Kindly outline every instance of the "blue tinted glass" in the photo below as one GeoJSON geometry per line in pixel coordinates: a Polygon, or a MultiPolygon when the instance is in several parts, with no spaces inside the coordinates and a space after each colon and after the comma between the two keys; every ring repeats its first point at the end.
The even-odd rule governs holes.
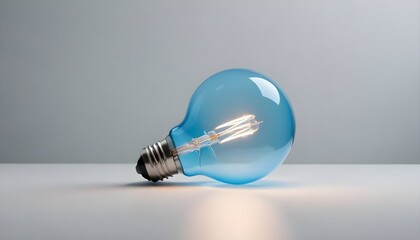
{"type": "Polygon", "coordinates": [[[204,175],[220,181],[235,184],[248,183],[264,177],[285,160],[292,146],[295,132],[295,123],[292,109],[288,100],[280,88],[271,80],[265,76],[250,70],[240,69],[233,69],[220,72],[212,76],[200,85],[191,98],[187,113],[183,122],[169,132],[176,148],[210,131],[219,125],[242,116],[252,114],[257,121],[261,121],[258,131],[251,135],[220,144],[214,144],[209,147],[179,156],[185,176],[204,175]]]}

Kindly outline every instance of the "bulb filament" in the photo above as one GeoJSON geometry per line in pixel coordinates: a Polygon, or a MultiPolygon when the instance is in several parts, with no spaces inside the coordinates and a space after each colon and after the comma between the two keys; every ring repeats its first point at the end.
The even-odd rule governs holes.
{"type": "Polygon", "coordinates": [[[262,121],[258,122],[255,118],[255,115],[246,115],[227,122],[215,127],[212,131],[206,132],[201,136],[197,138],[193,138],[191,141],[180,146],[173,150],[173,154],[180,155],[186,154],[197,150],[200,154],[200,148],[208,147],[212,145],[217,143],[222,144],[239,138],[243,138],[247,136],[251,135],[258,131],[259,125],[262,121]]]}

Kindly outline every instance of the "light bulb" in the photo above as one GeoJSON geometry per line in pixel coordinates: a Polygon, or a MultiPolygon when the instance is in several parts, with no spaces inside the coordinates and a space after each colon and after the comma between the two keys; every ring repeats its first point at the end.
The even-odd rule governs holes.
{"type": "Polygon", "coordinates": [[[150,181],[158,181],[178,173],[182,173],[187,176],[204,175],[222,182],[234,184],[242,184],[252,182],[264,177],[284,161],[291,149],[294,140],[295,124],[292,107],[282,90],[269,78],[259,73],[244,69],[230,69],[218,73],[210,77],[200,85],[191,98],[185,118],[179,125],[170,130],[169,135],[163,140],[144,148],[136,167],[137,172],[150,181]]]}

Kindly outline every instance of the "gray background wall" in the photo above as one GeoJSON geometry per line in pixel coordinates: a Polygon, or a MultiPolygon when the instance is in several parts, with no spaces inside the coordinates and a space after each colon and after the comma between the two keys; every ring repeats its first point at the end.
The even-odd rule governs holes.
{"type": "Polygon", "coordinates": [[[46,162],[135,162],[142,147],[166,136],[170,128],[182,120],[190,97],[197,86],[210,75],[225,68],[241,67],[250,68],[262,72],[276,80],[289,96],[294,107],[297,123],[296,145],[286,163],[420,163],[420,0],[315,0],[249,1],[80,1],[40,0],[32,1],[0,0],[0,162],[21,162],[25,163],[46,162]]]}

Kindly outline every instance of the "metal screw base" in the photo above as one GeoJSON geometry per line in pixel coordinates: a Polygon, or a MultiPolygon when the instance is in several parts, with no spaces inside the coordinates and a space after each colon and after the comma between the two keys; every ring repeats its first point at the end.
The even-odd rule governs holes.
{"type": "Polygon", "coordinates": [[[137,163],[136,169],[137,173],[141,174],[145,178],[150,181],[156,182],[172,176],[178,173],[182,173],[182,167],[178,158],[179,157],[171,153],[174,148],[171,138],[168,135],[165,139],[154,144],[145,147],[137,163]]]}

